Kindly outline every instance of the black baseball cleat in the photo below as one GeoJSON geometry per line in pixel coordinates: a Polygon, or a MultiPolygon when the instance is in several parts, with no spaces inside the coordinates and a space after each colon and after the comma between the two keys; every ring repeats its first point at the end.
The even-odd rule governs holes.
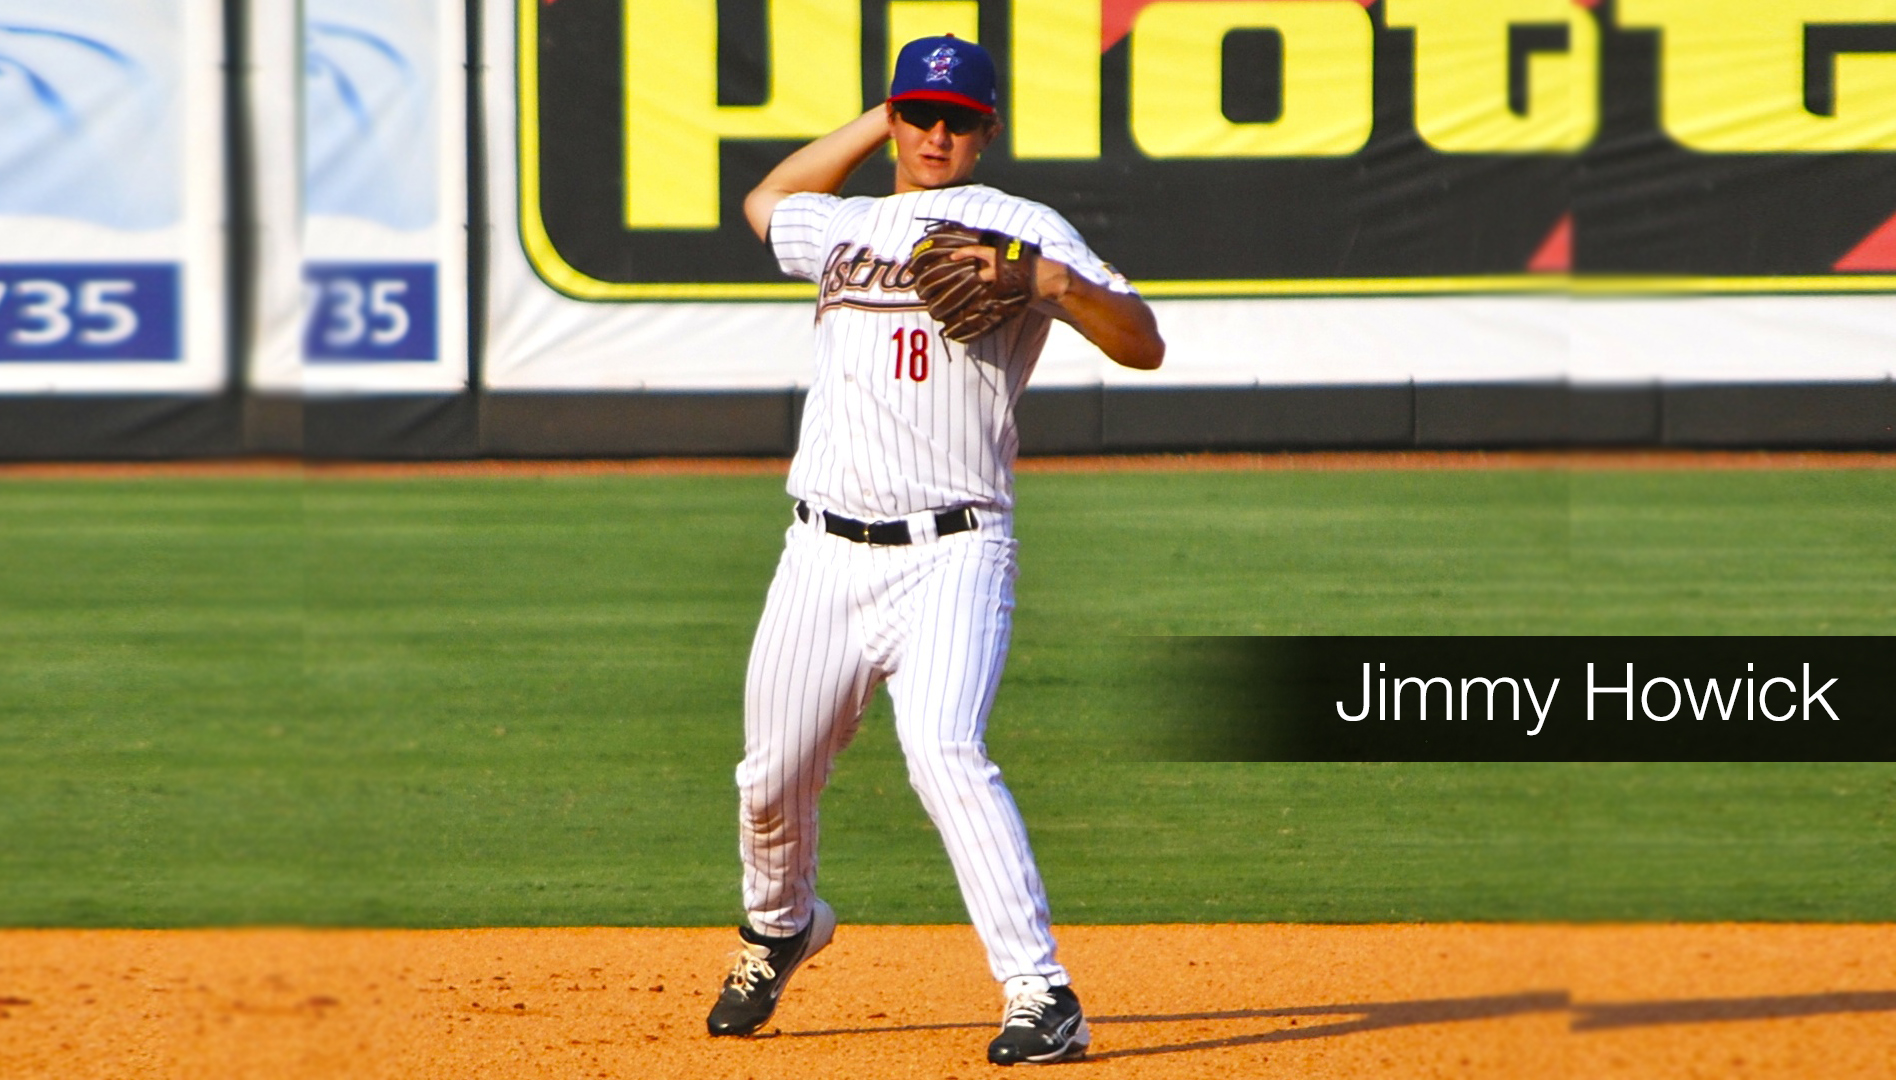
{"type": "Polygon", "coordinates": [[[803,931],[783,939],[760,936],[746,926],[738,928],[744,943],[706,1021],[711,1036],[740,1036],[752,1034],[770,1019],[786,984],[795,969],[830,943],[837,921],[831,906],[818,899],[814,904],[812,920],[803,931]]]}
{"type": "Polygon", "coordinates": [[[1021,1063],[1045,1064],[1083,1057],[1090,1043],[1090,1030],[1083,1016],[1077,996],[1069,986],[1057,986],[1042,990],[1030,987],[1010,994],[1005,1008],[1002,1031],[989,1045],[988,1058],[991,1063],[1005,1066],[1021,1063]]]}

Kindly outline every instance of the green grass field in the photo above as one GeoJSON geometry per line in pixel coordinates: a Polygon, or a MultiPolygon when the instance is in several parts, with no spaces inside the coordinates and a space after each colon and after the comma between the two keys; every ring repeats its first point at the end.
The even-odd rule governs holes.
{"type": "MultiPolygon", "coordinates": [[[[729,923],[738,917],[734,796],[742,665],[788,514],[779,479],[598,477],[560,479],[9,481],[0,493],[0,925],[175,926],[263,922],[402,926],[729,923]]],[[[1510,919],[1896,919],[1896,764],[1202,764],[1153,762],[1112,698],[1115,653],[1129,637],[1175,634],[1891,634],[1896,626],[1896,472],[1587,472],[1553,471],[1027,475],[1020,478],[1022,563],[1014,654],[989,734],[1031,827],[1060,922],[1510,919]]],[[[880,700],[825,799],[824,892],[850,922],[945,922],[965,919],[937,838],[915,804],[880,700]]]]}

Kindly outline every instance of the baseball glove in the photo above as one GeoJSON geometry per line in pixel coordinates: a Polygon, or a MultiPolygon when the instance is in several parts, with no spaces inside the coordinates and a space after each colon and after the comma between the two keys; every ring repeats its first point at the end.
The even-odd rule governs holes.
{"type": "Polygon", "coordinates": [[[931,219],[926,231],[910,251],[909,263],[918,295],[934,319],[943,325],[945,337],[961,343],[971,342],[1013,318],[1034,300],[1039,246],[995,230],[980,230],[945,219],[931,219]],[[952,253],[971,246],[987,246],[996,250],[994,281],[981,280],[981,260],[951,258],[952,253]]]}

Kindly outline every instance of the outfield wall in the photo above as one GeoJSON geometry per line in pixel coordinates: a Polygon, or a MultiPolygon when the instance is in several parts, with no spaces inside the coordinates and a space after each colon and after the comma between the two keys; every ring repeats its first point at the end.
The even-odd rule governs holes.
{"type": "MultiPolygon", "coordinates": [[[[893,43],[942,30],[982,41],[1001,59],[1007,128],[982,163],[982,180],[1059,208],[1151,299],[1171,348],[1161,373],[1121,371],[1058,326],[1020,411],[1024,452],[1583,445],[1896,447],[1896,24],[1882,0],[1261,0],[1233,4],[1126,0],[195,0],[1,1],[0,108],[26,118],[0,140],[0,457],[161,457],[255,452],[382,457],[788,454],[808,381],[812,285],[782,279],[737,212],[743,194],[782,154],[879,100],[893,43]]],[[[891,167],[878,155],[845,193],[886,191],[891,167]]]]}

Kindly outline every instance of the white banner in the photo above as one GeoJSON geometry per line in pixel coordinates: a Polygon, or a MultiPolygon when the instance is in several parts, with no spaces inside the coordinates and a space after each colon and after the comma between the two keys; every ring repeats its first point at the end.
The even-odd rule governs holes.
{"type": "Polygon", "coordinates": [[[300,384],[307,393],[457,391],[467,385],[466,139],[465,6],[457,0],[303,0],[300,76],[302,88],[303,231],[301,239],[305,309],[300,384]]]}
{"type": "Polygon", "coordinates": [[[244,78],[251,159],[249,163],[254,189],[252,228],[255,256],[248,383],[257,390],[282,394],[301,392],[302,380],[303,287],[302,283],[299,94],[300,4],[294,0],[247,0],[248,62],[244,78]]]}
{"type": "Polygon", "coordinates": [[[1857,295],[1672,297],[1667,299],[1579,298],[1569,305],[1573,379],[1577,383],[1628,384],[1658,381],[1678,385],[1731,383],[1870,382],[1896,379],[1896,295],[1857,295]]]}
{"type": "Polygon", "coordinates": [[[218,392],[226,386],[224,41],[221,0],[0,0],[0,393],[218,392]]]}

